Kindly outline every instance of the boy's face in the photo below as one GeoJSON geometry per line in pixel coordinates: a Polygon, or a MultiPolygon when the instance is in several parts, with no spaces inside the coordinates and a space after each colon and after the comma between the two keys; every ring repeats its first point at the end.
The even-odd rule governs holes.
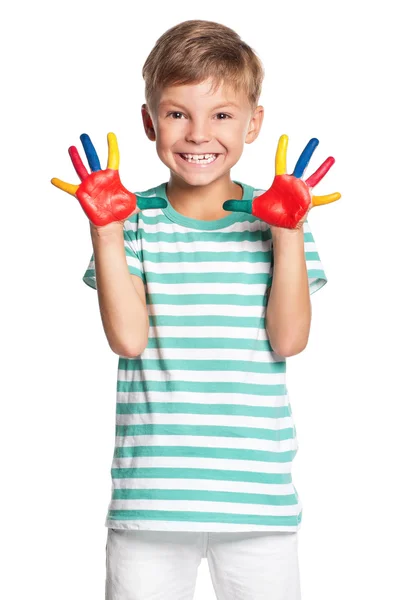
{"type": "Polygon", "coordinates": [[[146,104],[142,105],[142,117],[146,133],[149,139],[156,142],[156,149],[160,159],[175,175],[191,185],[206,185],[226,174],[238,161],[243,151],[244,144],[253,142],[259,134],[263,118],[263,107],[259,106],[253,111],[246,96],[243,92],[236,94],[231,88],[220,85],[217,91],[210,96],[211,82],[208,80],[199,84],[168,87],[160,92],[155,99],[152,114],[146,104]],[[207,164],[190,163],[180,156],[181,153],[196,154],[216,154],[216,159],[207,164]]]}

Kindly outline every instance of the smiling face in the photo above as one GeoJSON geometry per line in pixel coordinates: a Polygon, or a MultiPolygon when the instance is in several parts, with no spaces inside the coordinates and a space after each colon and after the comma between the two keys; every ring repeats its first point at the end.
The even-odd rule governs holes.
{"type": "Polygon", "coordinates": [[[155,99],[152,115],[146,103],[142,107],[142,117],[146,133],[149,139],[156,142],[156,148],[159,158],[171,171],[174,176],[189,185],[206,185],[225,176],[229,179],[229,171],[238,161],[243,151],[244,143],[252,143],[259,133],[263,117],[263,107],[259,106],[253,111],[244,92],[236,93],[230,88],[221,84],[215,93],[211,93],[211,80],[198,84],[174,86],[166,88],[159,93],[155,99]],[[184,158],[180,154],[204,155],[211,154],[200,163],[184,158]]]}

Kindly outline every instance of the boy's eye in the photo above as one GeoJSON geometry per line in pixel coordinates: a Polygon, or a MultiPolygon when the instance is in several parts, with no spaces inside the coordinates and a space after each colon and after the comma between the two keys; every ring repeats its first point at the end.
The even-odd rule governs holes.
{"type": "MultiPolygon", "coordinates": [[[[167,117],[171,115],[180,115],[184,114],[178,111],[174,111],[172,112],[171,112],[166,115],[167,117]]],[[[217,113],[217,116],[222,115],[223,115],[229,119],[231,117],[225,113],[217,113]]],[[[225,119],[216,119],[219,120],[227,120],[225,119]]],[[[179,120],[178,118],[177,120],[179,120]]]]}

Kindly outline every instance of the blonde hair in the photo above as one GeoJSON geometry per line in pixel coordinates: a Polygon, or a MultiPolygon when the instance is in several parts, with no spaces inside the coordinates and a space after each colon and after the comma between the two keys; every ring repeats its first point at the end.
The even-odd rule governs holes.
{"type": "Polygon", "coordinates": [[[256,108],[261,93],[264,70],[261,61],[253,49],[245,43],[235,31],[222,24],[205,20],[187,20],[174,26],[161,35],[144,63],[142,73],[145,83],[145,98],[149,109],[154,108],[155,97],[158,92],[169,86],[201,83],[209,78],[212,82],[210,93],[216,91],[220,84],[225,84],[236,92],[245,91],[252,110],[256,108]]]}

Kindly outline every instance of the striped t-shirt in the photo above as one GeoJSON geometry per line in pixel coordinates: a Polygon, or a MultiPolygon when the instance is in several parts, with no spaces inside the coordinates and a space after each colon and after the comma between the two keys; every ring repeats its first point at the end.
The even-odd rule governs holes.
{"type": "MultiPolygon", "coordinates": [[[[243,212],[234,212],[221,219],[210,221],[198,220],[181,215],[168,203],[166,208],[144,210],[126,220],[124,226],[125,251],[129,272],[142,278],[145,285],[150,327],[147,348],[136,358],[118,357],[115,446],[111,469],[112,495],[105,522],[106,527],[126,529],[198,531],[297,531],[301,525],[302,505],[291,476],[292,463],[298,447],[286,382],[286,359],[272,351],[265,328],[266,294],[273,272],[272,238],[269,226],[258,218],[243,212]]],[[[307,220],[304,226],[305,253],[310,293],[320,289],[327,281],[307,220]]],[[[82,279],[90,286],[96,288],[94,254],[82,279]]],[[[265,191],[234,180],[244,191],[243,200],[252,199],[265,191]]],[[[158,196],[167,199],[165,182],[136,196],[158,196]]]]}

